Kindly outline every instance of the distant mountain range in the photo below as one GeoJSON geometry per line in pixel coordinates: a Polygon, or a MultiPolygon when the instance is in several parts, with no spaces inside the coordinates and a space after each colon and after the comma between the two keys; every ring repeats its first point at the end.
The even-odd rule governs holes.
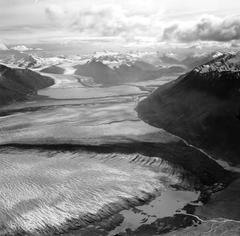
{"type": "Polygon", "coordinates": [[[120,65],[112,68],[100,61],[95,59],[94,59],[84,64],[75,66],[76,70],[74,74],[83,76],[92,77],[96,83],[106,85],[112,85],[130,82],[134,82],[154,79],[158,78],[164,75],[170,75],[178,73],[182,73],[185,71],[184,68],[176,66],[164,68],[158,67],[155,66],[143,61],[135,61],[120,65]]]}
{"type": "Polygon", "coordinates": [[[114,70],[119,67],[123,65],[131,66],[134,64],[137,66],[139,66],[146,71],[153,71],[157,68],[163,68],[168,69],[168,73],[170,72],[169,68],[173,66],[177,69],[178,72],[184,72],[192,69],[195,67],[208,62],[208,61],[212,60],[221,53],[220,52],[197,54],[190,54],[180,57],[173,53],[162,53],[158,52],[154,53],[129,53],[107,52],[97,52],[93,55],[77,56],[56,56],[52,57],[46,56],[40,56],[35,53],[29,52],[21,52],[17,50],[10,49],[10,50],[0,50],[0,61],[4,64],[24,68],[28,68],[42,70],[46,69],[46,73],[53,73],[57,70],[56,65],[58,68],[57,73],[64,73],[66,65],[71,66],[82,65],[91,62],[91,61],[100,62],[114,70]],[[145,62],[145,68],[142,67],[145,62]],[[61,72],[59,68],[63,69],[61,72]],[[142,65],[138,65],[141,63],[142,65]]]}
{"type": "Polygon", "coordinates": [[[172,133],[184,138],[191,143],[206,150],[215,157],[221,158],[231,164],[236,165],[240,165],[240,147],[239,143],[240,137],[240,53],[234,54],[221,54],[214,58],[209,62],[195,68],[187,74],[181,76],[176,80],[160,87],[146,99],[140,102],[137,108],[140,117],[144,120],[152,125],[163,128],[172,133]]]}
{"type": "Polygon", "coordinates": [[[224,54],[223,53],[216,51],[217,52],[197,54],[190,54],[180,59],[176,55],[168,54],[162,54],[158,56],[158,63],[162,64],[179,65],[185,66],[187,70],[191,70],[197,66],[204,64],[214,59],[215,58],[220,56],[224,54]]]}
{"type": "Polygon", "coordinates": [[[10,103],[15,101],[22,100],[26,99],[29,95],[37,94],[37,90],[45,88],[54,84],[54,80],[48,77],[44,76],[41,75],[37,73],[27,69],[21,69],[11,68],[4,65],[0,65],[0,105],[2,105],[10,103]]]}
{"type": "Polygon", "coordinates": [[[40,65],[37,65],[38,63],[37,59],[32,55],[14,50],[7,50],[5,51],[1,51],[0,54],[0,58],[1,62],[8,65],[15,66],[23,68],[33,68],[40,65]]]}

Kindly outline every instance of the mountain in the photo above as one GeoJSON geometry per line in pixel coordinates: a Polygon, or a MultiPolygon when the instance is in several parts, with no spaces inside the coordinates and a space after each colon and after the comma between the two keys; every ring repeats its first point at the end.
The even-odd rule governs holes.
{"type": "Polygon", "coordinates": [[[12,68],[2,65],[0,65],[0,105],[3,105],[14,101],[27,99],[26,98],[30,95],[37,94],[37,90],[45,88],[54,84],[54,80],[48,77],[44,76],[41,75],[37,73],[27,69],[20,69],[12,68]]]}
{"type": "Polygon", "coordinates": [[[164,67],[160,68],[159,71],[162,75],[173,75],[186,72],[186,68],[180,65],[171,65],[173,66],[164,67]]]}
{"type": "Polygon", "coordinates": [[[101,62],[104,64],[109,66],[110,68],[117,67],[123,64],[127,64],[131,63],[135,61],[139,58],[139,55],[134,55],[129,53],[125,53],[113,52],[106,51],[102,52],[95,52],[93,56],[89,59],[91,60],[101,62]]]}
{"type": "Polygon", "coordinates": [[[158,73],[157,68],[151,67],[151,65],[143,62],[138,61],[131,64],[123,64],[116,68],[115,67],[115,72],[118,74],[121,79],[121,82],[125,83],[130,82],[136,82],[141,81],[154,79],[159,77],[162,76],[158,73]]]}
{"type": "Polygon", "coordinates": [[[191,52],[183,54],[181,52],[173,53],[162,53],[158,52],[155,63],[158,63],[158,65],[169,65],[173,66],[175,65],[182,66],[189,70],[191,70],[196,67],[201,65],[207,63],[215,58],[219,57],[219,56],[223,55],[223,53],[218,51],[210,52],[212,53],[207,52],[203,53],[198,53],[194,51],[192,52],[191,52]]]}
{"type": "Polygon", "coordinates": [[[76,69],[75,74],[84,76],[91,77],[95,80],[96,83],[98,83],[106,85],[112,85],[117,84],[120,79],[115,71],[106,65],[99,61],[92,60],[92,61],[82,65],[78,65],[74,67],[76,69]]]}
{"type": "Polygon", "coordinates": [[[20,67],[25,68],[30,68],[37,67],[38,62],[36,58],[32,55],[14,50],[9,50],[7,51],[1,52],[0,55],[1,62],[8,65],[20,67]]]}
{"type": "Polygon", "coordinates": [[[14,59],[18,67],[29,68],[35,67],[37,64],[38,63],[36,59],[31,55],[20,53],[22,54],[16,54],[14,59]]]}
{"type": "Polygon", "coordinates": [[[170,53],[164,53],[163,55],[159,55],[159,59],[160,59],[162,63],[167,64],[180,64],[180,61],[176,58],[174,54],[170,53]]]}
{"type": "Polygon", "coordinates": [[[26,51],[24,52],[16,50],[11,49],[9,50],[1,51],[0,54],[0,60],[2,64],[4,64],[8,65],[12,67],[28,68],[35,69],[41,69],[55,65],[63,64],[62,65],[66,64],[70,64],[70,65],[75,63],[75,65],[77,61],[78,63],[79,57],[74,58],[68,57],[70,58],[66,58],[62,56],[49,56],[40,54],[40,56],[35,50],[35,53],[30,53],[26,51]]]}
{"type": "Polygon", "coordinates": [[[75,66],[76,70],[74,74],[83,76],[92,77],[96,83],[106,85],[114,85],[124,83],[135,82],[154,79],[161,77],[161,76],[173,74],[181,72],[181,73],[185,71],[184,67],[179,66],[175,66],[167,67],[160,68],[148,63],[139,60],[127,63],[123,63],[116,67],[111,68],[111,67],[96,59],[93,59],[88,62],[82,65],[75,66]]]}
{"type": "Polygon", "coordinates": [[[191,55],[184,58],[181,62],[181,64],[185,65],[187,68],[191,70],[196,67],[209,62],[209,61],[213,60],[218,57],[223,55],[225,55],[220,52],[217,51],[217,52],[210,53],[198,54],[191,55]]]}
{"type": "Polygon", "coordinates": [[[152,125],[163,128],[170,132],[179,136],[191,143],[207,151],[215,158],[220,158],[233,165],[240,165],[240,147],[239,143],[240,137],[240,53],[236,54],[223,54],[215,58],[209,62],[195,68],[187,74],[181,76],[176,80],[160,87],[146,99],[140,102],[137,108],[138,113],[141,118],[152,125]]]}
{"type": "Polygon", "coordinates": [[[135,60],[133,64],[132,62],[133,65],[145,71],[157,71],[158,69],[157,67],[152,64],[148,63],[144,61],[138,60],[136,60],[136,62],[135,60]]]}
{"type": "Polygon", "coordinates": [[[62,68],[58,66],[54,65],[53,65],[51,66],[50,66],[41,70],[40,72],[47,73],[59,74],[63,74],[65,70],[62,68]]]}

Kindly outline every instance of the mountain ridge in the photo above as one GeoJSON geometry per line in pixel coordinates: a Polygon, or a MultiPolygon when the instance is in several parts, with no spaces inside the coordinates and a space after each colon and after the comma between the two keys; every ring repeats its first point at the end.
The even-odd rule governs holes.
{"type": "Polygon", "coordinates": [[[119,84],[127,82],[135,82],[154,79],[159,78],[164,75],[176,74],[184,71],[184,69],[176,66],[166,68],[156,67],[148,63],[139,60],[126,64],[122,64],[118,67],[114,67],[112,68],[105,64],[101,61],[95,59],[83,64],[74,66],[76,70],[74,74],[83,76],[92,77],[96,83],[100,83],[104,85],[112,85],[119,84]]]}
{"type": "Polygon", "coordinates": [[[235,69],[226,71],[222,70],[222,65],[229,63],[229,58],[234,59],[234,68],[238,68],[238,64],[240,60],[237,54],[230,57],[226,56],[221,56],[208,63],[195,68],[190,72],[181,76],[176,80],[160,87],[146,99],[140,102],[136,109],[140,118],[150,124],[164,129],[185,139],[189,142],[205,150],[217,159],[222,159],[233,165],[240,165],[240,149],[239,145],[240,133],[240,95],[239,91],[240,85],[240,71],[235,69]],[[203,73],[199,72],[199,68],[205,68],[207,64],[216,69],[215,71],[210,70],[203,73]],[[224,58],[223,64],[219,63],[224,58]]]}
{"type": "Polygon", "coordinates": [[[54,80],[48,77],[44,76],[41,75],[28,69],[23,69],[11,68],[0,64],[0,105],[4,105],[18,100],[23,100],[27,98],[27,96],[32,95],[37,93],[37,90],[45,88],[50,86],[54,84],[54,80]]]}

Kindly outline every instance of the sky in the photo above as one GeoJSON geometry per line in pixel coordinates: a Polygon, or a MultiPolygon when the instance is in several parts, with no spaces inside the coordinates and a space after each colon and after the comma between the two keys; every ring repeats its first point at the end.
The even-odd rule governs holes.
{"type": "Polygon", "coordinates": [[[137,46],[142,47],[171,44],[182,45],[191,44],[196,45],[209,44],[228,45],[239,46],[240,34],[240,1],[238,0],[172,0],[0,0],[0,41],[6,44],[12,44],[19,45],[43,43],[55,43],[66,44],[74,42],[83,42],[91,44],[98,44],[105,43],[122,45],[129,48],[137,46]]]}

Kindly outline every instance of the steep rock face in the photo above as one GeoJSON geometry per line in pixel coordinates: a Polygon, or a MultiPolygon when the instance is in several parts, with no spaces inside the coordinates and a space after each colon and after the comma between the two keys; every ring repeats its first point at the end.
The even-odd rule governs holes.
{"type": "Polygon", "coordinates": [[[0,65],[0,105],[2,105],[18,100],[24,100],[27,96],[32,94],[36,94],[37,90],[45,88],[54,84],[54,80],[50,78],[41,75],[37,73],[27,69],[22,69],[10,68],[6,66],[2,65],[0,65]]]}
{"type": "Polygon", "coordinates": [[[240,147],[239,143],[240,137],[240,71],[239,65],[240,59],[239,54],[225,54],[201,66],[197,67],[192,71],[180,77],[175,81],[169,83],[162,86],[158,89],[146,99],[139,103],[137,110],[141,118],[152,125],[163,128],[170,132],[182,137],[191,143],[200,147],[206,150],[216,158],[220,158],[225,160],[232,164],[236,165],[240,164],[240,147]]]}

